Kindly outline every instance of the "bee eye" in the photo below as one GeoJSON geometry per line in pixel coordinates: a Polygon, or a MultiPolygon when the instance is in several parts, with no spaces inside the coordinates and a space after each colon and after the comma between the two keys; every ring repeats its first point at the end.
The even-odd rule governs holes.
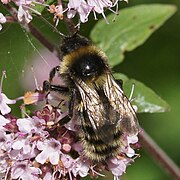
{"type": "Polygon", "coordinates": [[[93,63],[89,63],[87,64],[86,64],[82,67],[81,71],[82,69],[82,74],[85,78],[86,77],[94,76],[98,74],[98,70],[96,65],[93,63]]]}

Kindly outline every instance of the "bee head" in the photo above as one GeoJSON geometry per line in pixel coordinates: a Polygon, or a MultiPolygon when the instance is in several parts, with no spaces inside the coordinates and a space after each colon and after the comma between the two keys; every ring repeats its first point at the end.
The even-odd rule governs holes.
{"type": "Polygon", "coordinates": [[[84,54],[84,55],[78,58],[73,64],[71,68],[71,72],[77,77],[84,80],[94,80],[98,78],[104,71],[106,67],[106,65],[101,57],[96,54],[84,54]]]}
{"type": "Polygon", "coordinates": [[[81,36],[76,33],[77,34],[75,34],[72,36],[66,37],[64,38],[61,46],[60,45],[60,49],[61,51],[63,56],[64,56],[82,47],[87,46],[91,44],[89,40],[86,38],[81,36]]]}
{"type": "Polygon", "coordinates": [[[66,74],[71,79],[79,78],[87,82],[93,82],[97,79],[106,71],[109,69],[106,55],[98,48],[93,45],[92,44],[89,40],[77,34],[73,35],[75,36],[67,37],[65,38],[62,44],[61,49],[63,55],[62,62],[60,70],[60,74],[66,74]]]}

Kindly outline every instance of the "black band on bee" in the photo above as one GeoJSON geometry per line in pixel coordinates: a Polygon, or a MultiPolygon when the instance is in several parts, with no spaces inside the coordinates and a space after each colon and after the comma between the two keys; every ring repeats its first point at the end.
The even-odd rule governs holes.
{"type": "Polygon", "coordinates": [[[89,40],[83,37],[83,39],[80,35],[76,34],[74,35],[73,36],[64,38],[64,39],[60,48],[63,56],[64,56],[72,52],[81,47],[83,47],[91,44],[89,40]]]}

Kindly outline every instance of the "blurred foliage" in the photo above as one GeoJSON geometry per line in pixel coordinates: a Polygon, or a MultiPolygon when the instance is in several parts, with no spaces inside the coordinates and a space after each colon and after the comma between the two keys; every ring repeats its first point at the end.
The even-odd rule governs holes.
{"type": "MultiPolygon", "coordinates": [[[[130,79],[132,78],[142,82],[153,89],[158,94],[167,101],[171,108],[170,112],[158,114],[137,114],[141,125],[155,140],[176,163],[180,166],[180,141],[178,140],[180,125],[179,121],[180,95],[179,91],[180,87],[180,62],[179,64],[180,53],[179,49],[180,45],[180,11],[176,11],[178,12],[170,19],[146,41],[146,43],[131,52],[125,52],[125,59],[120,65],[113,68],[113,72],[120,72],[127,75],[130,79]]],[[[0,32],[0,70],[6,69],[7,73],[7,77],[3,83],[3,91],[11,98],[15,98],[22,95],[24,91],[30,90],[24,86],[24,70],[27,64],[31,64],[31,60],[34,53],[39,57],[39,52],[42,47],[40,43],[29,34],[25,33],[23,29],[17,24],[9,24],[4,26],[4,30],[0,32]]],[[[162,180],[171,179],[168,174],[164,172],[162,168],[158,166],[158,162],[153,161],[150,155],[142,149],[140,151],[141,157],[137,159],[135,163],[127,168],[127,172],[122,179],[126,180],[131,179],[136,180],[162,180]]],[[[138,0],[134,1],[130,0],[128,4],[124,3],[120,3],[120,8],[132,7],[139,4],[160,3],[177,5],[180,9],[180,1],[174,0],[138,0]]],[[[40,19],[35,19],[33,23],[38,24],[38,28],[53,42],[58,45],[61,38],[49,28],[47,24],[43,23],[39,23],[40,19]]],[[[94,24],[93,16],[89,22],[81,26],[81,34],[88,36],[89,35],[94,24]]],[[[5,11],[0,3],[0,12],[5,11]]],[[[19,109],[12,110],[18,114],[19,109]]],[[[60,23],[59,27],[61,31],[62,27],[60,23]]],[[[111,27],[112,22],[110,22],[109,27],[111,27]]],[[[118,18],[121,16],[121,10],[118,18]]]]}
{"type": "Polygon", "coordinates": [[[131,95],[131,91],[134,90],[133,91],[132,104],[137,106],[138,108],[138,113],[144,113],[142,112],[149,113],[164,112],[169,111],[170,108],[168,104],[159,96],[151,89],[142,83],[134,79],[130,79],[125,76],[126,75],[119,73],[114,74],[114,75],[116,79],[122,79],[123,81],[123,89],[125,93],[128,97],[131,95]],[[132,88],[132,87],[134,83],[135,89],[133,90],[132,88]]]}
{"type": "Polygon", "coordinates": [[[168,5],[153,4],[149,5],[142,5],[134,6],[130,8],[126,8],[122,10],[118,10],[120,15],[117,19],[114,14],[109,15],[107,18],[111,23],[115,17],[116,19],[111,25],[107,25],[104,19],[100,20],[95,26],[91,32],[91,37],[94,42],[99,45],[100,48],[104,50],[108,57],[110,63],[112,67],[121,63],[124,58],[124,53],[133,50],[138,46],[144,43],[151,34],[158,29],[158,27],[162,25],[176,10],[176,6],[168,5]]]}

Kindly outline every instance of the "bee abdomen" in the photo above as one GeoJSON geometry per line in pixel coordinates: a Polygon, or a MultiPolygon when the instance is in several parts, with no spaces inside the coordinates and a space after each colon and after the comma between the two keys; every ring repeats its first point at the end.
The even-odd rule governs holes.
{"type": "Polygon", "coordinates": [[[103,139],[102,138],[100,134],[94,132],[93,128],[90,126],[87,125],[83,127],[84,130],[85,131],[80,134],[84,150],[84,155],[89,159],[93,161],[98,162],[105,161],[107,158],[115,156],[118,154],[120,145],[120,140],[121,132],[119,131],[113,132],[112,137],[108,137],[111,138],[111,141],[103,139]]]}

